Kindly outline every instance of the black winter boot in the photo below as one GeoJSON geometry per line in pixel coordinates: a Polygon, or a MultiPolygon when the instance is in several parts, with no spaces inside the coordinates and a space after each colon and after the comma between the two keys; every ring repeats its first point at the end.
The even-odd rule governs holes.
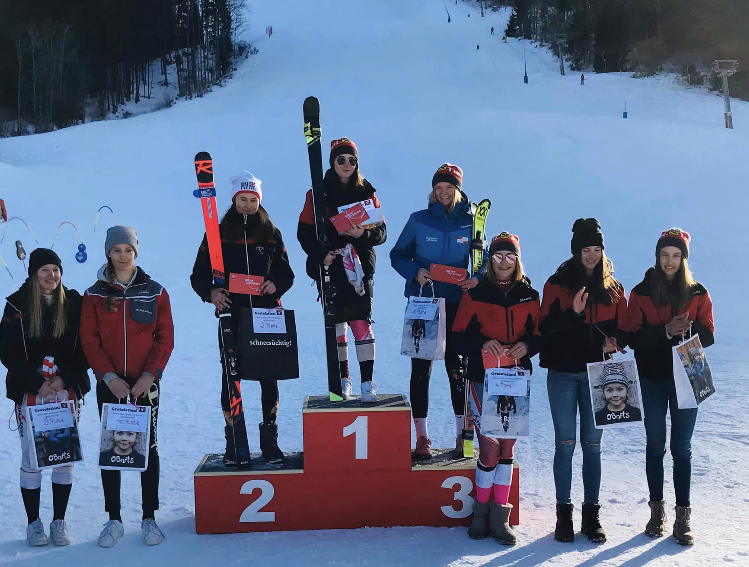
{"type": "Polygon", "coordinates": [[[270,464],[279,465],[284,462],[284,455],[277,443],[278,433],[278,427],[276,423],[259,423],[260,439],[260,445],[262,454],[265,460],[270,464]]]}
{"type": "Polygon", "coordinates": [[[474,539],[484,539],[488,536],[489,524],[489,503],[481,503],[474,498],[473,516],[471,524],[467,532],[468,536],[474,539]]]}
{"type": "Polygon", "coordinates": [[[565,542],[573,542],[575,537],[572,516],[574,507],[572,503],[561,504],[557,503],[556,509],[557,515],[557,521],[554,536],[556,541],[565,542]]]}
{"type": "Polygon", "coordinates": [[[226,447],[223,459],[223,464],[226,466],[236,466],[236,447],[235,447],[233,430],[232,426],[225,426],[225,431],[226,447]]]}
{"type": "Polygon", "coordinates": [[[606,541],[606,534],[601,526],[599,518],[600,504],[595,504],[583,503],[582,508],[582,518],[581,533],[586,534],[590,542],[598,543],[602,543],[606,541]]]}
{"type": "Polygon", "coordinates": [[[695,541],[694,535],[691,529],[690,521],[691,517],[691,507],[685,507],[676,505],[675,509],[676,513],[676,520],[673,527],[673,535],[680,545],[693,545],[695,541]]]}
{"type": "Polygon", "coordinates": [[[646,526],[645,530],[645,534],[651,537],[660,537],[665,533],[667,518],[665,511],[665,501],[661,500],[662,501],[648,501],[651,511],[651,517],[646,526]]]}

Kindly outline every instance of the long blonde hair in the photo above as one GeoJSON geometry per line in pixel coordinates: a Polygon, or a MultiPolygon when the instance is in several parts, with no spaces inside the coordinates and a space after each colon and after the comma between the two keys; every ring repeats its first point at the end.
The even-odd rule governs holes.
{"type": "MultiPolygon", "coordinates": [[[[458,203],[462,202],[463,196],[462,191],[456,187],[453,200],[446,211],[446,214],[450,214],[454,209],[458,203]]],[[[436,192],[434,187],[433,187],[428,197],[428,202],[430,205],[439,202],[436,196],[436,192]]]]}
{"type": "MultiPolygon", "coordinates": [[[[520,257],[517,255],[516,264],[513,273],[510,279],[511,283],[510,288],[512,288],[515,284],[524,280],[525,276],[524,269],[520,257]]],[[[498,287],[499,282],[495,273],[493,260],[490,257],[489,264],[484,273],[484,278],[498,287]]]]}
{"type": "MultiPolygon", "coordinates": [[[[29,326],[29,338],[39,338],[44,336],[43,309],[45,300],[43,292],[38,282],[38,277],[35,273],[29,280],[29,310],[28,314],[29,326]]],[[[63,285],[61,282],[53,293],[54,301],[54,322],[52,333],[52,338],[61,338],[65,333],[67,322],[67,312],[68,306],[63,285]]]]}

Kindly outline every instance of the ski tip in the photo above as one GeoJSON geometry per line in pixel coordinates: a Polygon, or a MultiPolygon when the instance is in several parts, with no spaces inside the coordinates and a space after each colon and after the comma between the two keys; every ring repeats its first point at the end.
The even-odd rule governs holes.
{"type": "Polygon", "coordinates": [[[210,153],[205,151],[199,151],[195,156],[195,161],[212,160],[212,157],[210,153]]]}
{"type": "Polygon", "coordinates": [[[304,114],[319,114],[320,110],[320,104],[318,99],[314,96],[310,96],[305,99],[303,105],[304,114]]]}
{"type": "Polygon", "coordinates": [[[343,401],[343,397],[336,394],[332,392],[329,392],[329,400],[332,402],[338,402],[343,401]]]}

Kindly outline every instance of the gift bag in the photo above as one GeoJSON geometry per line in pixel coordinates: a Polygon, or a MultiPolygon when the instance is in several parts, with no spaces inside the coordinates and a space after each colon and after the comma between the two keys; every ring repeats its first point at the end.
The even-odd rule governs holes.
{"type": "Polygon", "coordinates": [[[492,438],[516,438],[529,436],[529,426],[530,392],[531,384],[529,372],[521,368],[486,368],[482,400],[482,413],[480,419],[481,434],[492,438]]]}
{"type": "Polygon", "coordinates": [[[129,404],[116,404],[104,403],[102,406],[100,436],[99,459],[99,469],[110,470],[145,471],[148,466],[150,435],[150,429],[151,407],[129,404]]]}
{"type": "Polygon", "coordinates": [[[695,408],[715,392],[712,374],[698,335],[696,335],[672,347],[673,371],[679,409],[695,408]]]}
{"type": "Polygon", "coordinates": [[[279,307],[270,309],[254,308],[243,308],[241,315],[241,326],[238,344],[243,378],[251,380],[273,379],[277,380],[294,379],[299,377],[298,346],[294,311],[279,307]]]}
{"type": "MultiPolygon", "coordinates": [[[[421,297],[421,288],[418,297],[410,296],[405,314],[401,348],[401,354],[413,358],[432,360],[443,360],[445,356],[446,344],[446,315],[444,298],[430,297],[421,297]]],[[[432,283],[432,295],[434,295],[434,288],[432,283]]]]}
{"type": "Polygon", "coordinates": [[[587,371],[589,382],[589,389],[594,417],[595,428],[604,429],[637,425],[643,422],[644,414],[639,379],[637,374],[635,360],[615,361],[611,360],[587,364],[587,371]]]}
{"type": "Polygon", "coordinates": [[[32,468],[37,469],[53,468],[83,460],[78,429],[78,414],[77,403],[73,400],[66,400],[26,406],[26,418],[32,441],[28,446],[29,459],[32,468]]]}

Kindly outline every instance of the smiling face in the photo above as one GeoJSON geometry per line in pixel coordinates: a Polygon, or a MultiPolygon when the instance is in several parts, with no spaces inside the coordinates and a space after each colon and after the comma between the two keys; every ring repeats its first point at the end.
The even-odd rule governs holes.
{"type": "Polygon", "coordinates": [[[628,394],[626,385],[615,382],[606,385],[603,390],[604,398],[610,411],[620,411],[624,409],[627,399],[627,394],[628,394]]]}
{"type": "Polygon", "coordinates": [[[235,199],[235,207],[240,214],[244,214],[251,215],[255,214],[258,210],[260,203],[258,196],[254,193],[239,193],[235,199]]]}
{"type": "Polygon", "coordinates": [[[36,275],[39,285],[45,295],[50,295],[56,290],[60,283],[61,279],[61,275],[59,267],[53,264],[46,264],[37,270],[36,275]]]}
{"type": "Polygon", "coordinates": [[[492,267],[495,275],[498,281],[503,282],[509,281],[512,277],[516,266],[517,256],[512,252],[504,250],[503,251],[499,251],[492,255],[492,267]]]}
{"type": "Polygon", "coordinates": [[[435,184],[434,189],[435,196],[438,202],[440,203],[445,207],[451,207],[455,201],[455,195],[458,190],[456,186],[447,182],[442,181],[435,184]]]}
{"type": "Polygon", "coordinates": [[[602,248],[599,246],[592,246],[588,247],[582,248],[581,253],[581,262],[587,273],[591,273],[601,261],[602,257],[602,248]]]}
{"type": "Polygon", "coordinates": [[[678,272],[682,265],[682,252],[678,247],[672,246],[664,246],[659,253],[659,262],[661,269],[668,280],[671,280],[678,272]]]}
{"type": "Polygon", "coordinates": [[[109,256],[116,271],[119,272],[131,272],[135,267],[135,259],[136,255],[133,247],[127,244],[118,244],[111,248],[109,256]]]}
{"type": "Polygon", "coordinates": [[[129,431],[113,431],[113,445],[116,453],[122,455],[129,455],[133,450],[138,441],[138,433],[129,431]]]}

